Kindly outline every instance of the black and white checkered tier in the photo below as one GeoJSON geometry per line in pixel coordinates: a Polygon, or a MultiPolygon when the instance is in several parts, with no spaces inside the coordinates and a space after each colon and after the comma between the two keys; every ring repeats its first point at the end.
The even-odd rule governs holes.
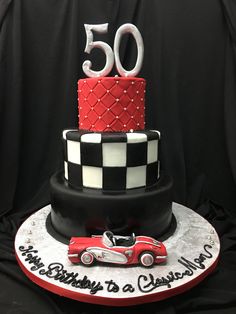
{"type": "Polygon", "coordinates": [[[65,178],[71,186],[80,187],[96,188],[106,190],[123,190],[141,187],[150,186],[156,183],[159,177],[158,144],[161,134],[157,131],[139,131],[123,133],[97,133],[79,130],[75,130],[67,130],[63,131],[64,152],[64,174],[65,178]]]}

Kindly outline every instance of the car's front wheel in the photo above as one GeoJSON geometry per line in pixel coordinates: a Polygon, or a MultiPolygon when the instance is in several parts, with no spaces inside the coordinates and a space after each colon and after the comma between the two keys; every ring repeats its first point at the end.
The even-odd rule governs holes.
{"type": "Polygon", "coordinates": [[[153,266],[153,265],[155,261],[155,260],[154,256],[152,252],[147,251],[145,252],[144,252],[140,255],[139,260],[141,265],[145,267],[149,267],[153,266]]]}
{"type": "Polygon", "coordinates": [[[80,260],[83,265],[90,266],[94,263],[94,258],[93,254],[89,253],[91,252],[83,251],[80,256],[80,260]]]}

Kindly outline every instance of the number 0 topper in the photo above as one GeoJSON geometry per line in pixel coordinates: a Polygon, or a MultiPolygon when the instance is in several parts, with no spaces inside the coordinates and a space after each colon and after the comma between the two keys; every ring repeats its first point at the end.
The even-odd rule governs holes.
{"type": "Polygon", "coordinates": [[[86,33],[87,39],[86,43],[85,52],[90,53],[93,48],[98,48],[104,51],[106,58],[106,63],[103,69],[99,71],[95,71],[91,69],[92,65],[91,61],[89,60],[84,61],[83,66],[83,70],[85,74],[89,77],[99,77],[108,75],[112,69],[114,65],[114,60],[116,65],[117,70],[120,75],[126,77],[132,77],[136,76],[139,72],[142,66],[144,51],[143,39],[139,31],[135,25],[128,23],[124,24],[118,28],[115,36],[113,49],[106,43],[102,41],[93,41],[93,31],[99,33],[107,33],[108,27],[108,23],[103,24],[98,24],[94,25],[90,24],[86,24],[84,25],[86,33]],[[136,42],[137,48],[137,58],[136,63],[133,69],[129,71],[125,70],[122,65],[120,61],[119,51],[121,38],[126,33],[132,34],[136,42]]]}

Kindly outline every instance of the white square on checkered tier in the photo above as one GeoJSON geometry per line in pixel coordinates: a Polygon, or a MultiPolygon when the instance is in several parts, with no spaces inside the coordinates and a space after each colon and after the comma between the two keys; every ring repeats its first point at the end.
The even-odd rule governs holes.
{"type": "Polygon", "coordinates": [[[67,181],[68,179],[68,164],[65,160],[64,162],[64,176],[67,181]]]}
{"type": "Polygon", "coordinates": [[[102,143],[102,150],[103,162],[103,166],[108,167],[125,167],[127,163],[127,144],[125,143],[102,143]]]}
{"type": "Polygon", "coordinates": [[[146,164],[145,166],[129,167],[127,167],[126,182],[126,188],[128,189],[132,188],[141,187],[146,185],[146,164]]]}
{"type": "Polygon", "coordinates": [[[126,133],[127,137],[127,143],[137,143],[146,142],[147,140],[147,135],[143,133],[138,133],[133,132],[129,133],[126,133]]]}
{"type": "Polygon", "coordinates": [[[67,153],[68,161],[77,164],[81,164],[81,157],[80,146],[80,142],[73,141],[69,140],[67,140],[67,153]]]}
{"type": "Polygon", "coordinates": [[[89,166],[82,166],[82,177],[83,185],[84,187],[95,188],[100,188],[102,189],[103,176],[102,173],[102,168],[89,166]]]}
{"type": "Polygon", "coordinates": [[[147,163],[149,164],[157,161],[158,159],[158,140],[150,140],[152,141],[148,141],[147,152],[147,163]]]}
{"type": "Polygon", "coordinates": [[[81,142],[92,143],[101,143],[101,134],[95,133],[86,133],[88,134],[83,134],[81,137],[81,142]]]}

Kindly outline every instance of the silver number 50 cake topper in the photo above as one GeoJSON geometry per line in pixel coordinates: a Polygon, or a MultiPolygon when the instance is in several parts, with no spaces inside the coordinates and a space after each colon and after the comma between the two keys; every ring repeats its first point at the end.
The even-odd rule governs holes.
{"type": "Polygon", "coordinates": [[[95,24],[97,25],[89,24],[84,25],[86,33],[87,38],[85,50],[86,53],[90,53],[93,48],[98,48],[104,51],[106,58],[106,63],[103,69],[99,71],[95,71],[91,69],[92,65],[91,61],[89,60],[84,61],[83,66],[83,70],[85,74],[89,77],[99,77],[108,75],[112,69],[115,61],[116,66],[117,70],[120,75],[125,77],[136,76],[139,72],[141,68],[143,60],[144,50],[143,40],[141,35],[139,31],[135,25],[129,23],[121,25],[118,29],[115,36],[113,49],[106,43],[102,41],[93,41],[93,31],[99,33],[107,33],[108,27],[108,23],[103,24],[95,24]],[[120,61],[119,51],[121,38],[126,33],[132,34],[136,42],[137,48],[137,58],[136,63],[133,69],[129,71],[125,70],[122,65],[120,61]]]}

